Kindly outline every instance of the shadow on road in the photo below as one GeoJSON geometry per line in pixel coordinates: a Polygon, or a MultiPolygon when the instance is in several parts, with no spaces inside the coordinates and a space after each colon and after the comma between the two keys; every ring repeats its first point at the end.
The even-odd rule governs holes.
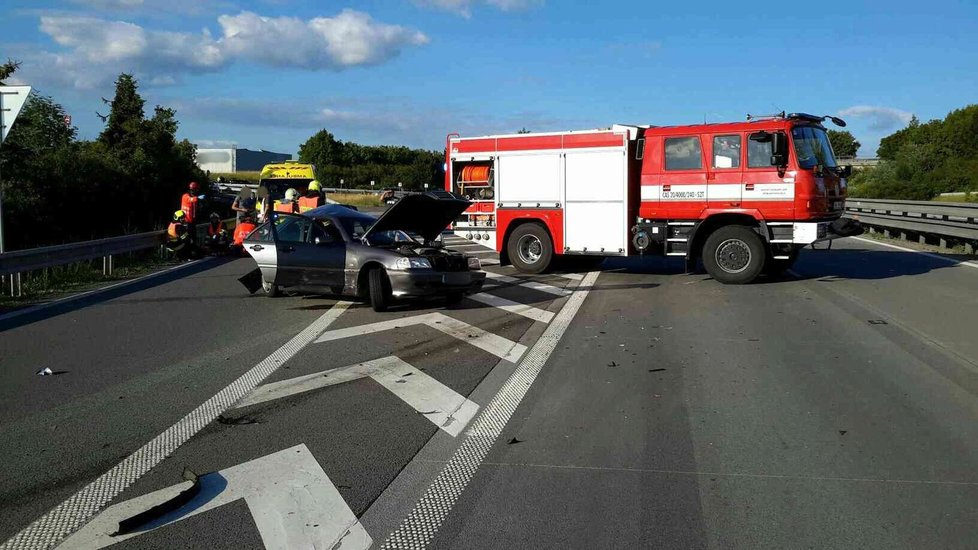
{"type": "Polygon", "coordinates": [[[24,326],[60,315],[169,283],[178,279],[193,275],[219,267],[236,258],[210,258],[195,264],[156,275],[151,275],[120,284],[114,287],[103,290],[96,290],[86,295],[76,298],[69,298],[62,302],[32,306],[16,312],[15,316],[5,319],[0,319],[0,332],[24,326]]]}
{"type": "MultiPolygon", "coordinates": [[[[900,277],[921,275],[937,270],[956,266],[956,262],[950,258],[945,260],[916,253],[892,250],[854,249],[814,250],[806,249],[801,255],[792,271],[801,279],[828,282],[843,280],[877,280],[900,277]]],[[[789,274],[782,278],[772,278],[769,282],[776,282],[797,279],[789,274]]]]}

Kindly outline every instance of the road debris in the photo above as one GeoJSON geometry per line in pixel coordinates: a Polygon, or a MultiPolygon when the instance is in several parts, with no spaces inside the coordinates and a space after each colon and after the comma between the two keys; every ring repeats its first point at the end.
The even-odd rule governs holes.
{"type": "Polygon", "coordinates": [[[54,374],[52,370],[48,367],[46,367],[41,369],[36,372],[36,375],[43,376],[47,376],[52,375],[54,374]]]}
{"type": "Polygon", "coordinates": [[[113,537],[127,534],[140,529],[147,524],[186,505],[199,494],[201,489],[200,476],[185,467],[182,476],[184,480],[193,482],[191,486],[168,501],[152,507],[145,511],[120,521],[118,531],[109,535],[113,537]]]}

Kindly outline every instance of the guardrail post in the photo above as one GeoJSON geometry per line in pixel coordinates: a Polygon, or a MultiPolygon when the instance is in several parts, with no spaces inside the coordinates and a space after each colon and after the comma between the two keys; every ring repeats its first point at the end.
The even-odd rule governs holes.
{"type": "Polygon", "coordinates": [[[948,248],[947,244],[947,240],[944,238],[940,238],[939,240],[939,244],[940,248],[944,249],[948,248]]]}
{"type": "Polygon", "coordinates": [[[925,235],[921,234],[918,237],[918,242],[923,245],[927,244],[925,235]]]}
{"type": "Polygon", "coordinates": [[[17,295],[18,297],[22,297],[23,296],[22,285],[21,273],[17,273],[16,275],[17,283],[17,291],[18,291],[17,295]]]}
{"type": "Polygon", "coordinates": [[[104,276],[108,275],[108,256],[103,256],[103,276],[104,276]]]}

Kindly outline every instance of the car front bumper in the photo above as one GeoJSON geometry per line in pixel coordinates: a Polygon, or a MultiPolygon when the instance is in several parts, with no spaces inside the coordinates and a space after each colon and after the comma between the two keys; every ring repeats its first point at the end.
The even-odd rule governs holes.
{"type": "Polygon", "coordinates": [[[465,294],[470,294],[480,291],[486,278],[486,273],[482,271],[448,272],[436,272],[428,270],[414,270],[396,271],[390,270],[388,274],[391,285],[392,295],[396,297],[416,297],[437,295],[452,292],[461,292],[465,294]]]}

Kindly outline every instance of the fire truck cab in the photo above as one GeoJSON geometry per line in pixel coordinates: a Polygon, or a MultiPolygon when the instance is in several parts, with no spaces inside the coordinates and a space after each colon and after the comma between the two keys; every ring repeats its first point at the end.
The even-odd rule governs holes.
{"type": "Polygon", "coordinates": [[[456,234],[497,249],[502,261],[530,274],[545,271],[556,257],[567,256],[598,258],[636,254],[658,254],[684,257],[689,271],[701,260],[708,273],[722,283],[748,283],[763,273],[776,273],[789,269],[803,246],[814,242],[862,232],[842,217],[846,195],[846,180],[852,168],[838,166],[822,122],[827,118],[844,127],[844,121],[831,117],[784,113],[767,117],[748,117],[748,122],[663,127],[615,125],[607,129],[554,133],[537,133],[464,138],[454,133],[447,136],[446,189],[467,197],[474,203],[451,227],[456,234]]]}

